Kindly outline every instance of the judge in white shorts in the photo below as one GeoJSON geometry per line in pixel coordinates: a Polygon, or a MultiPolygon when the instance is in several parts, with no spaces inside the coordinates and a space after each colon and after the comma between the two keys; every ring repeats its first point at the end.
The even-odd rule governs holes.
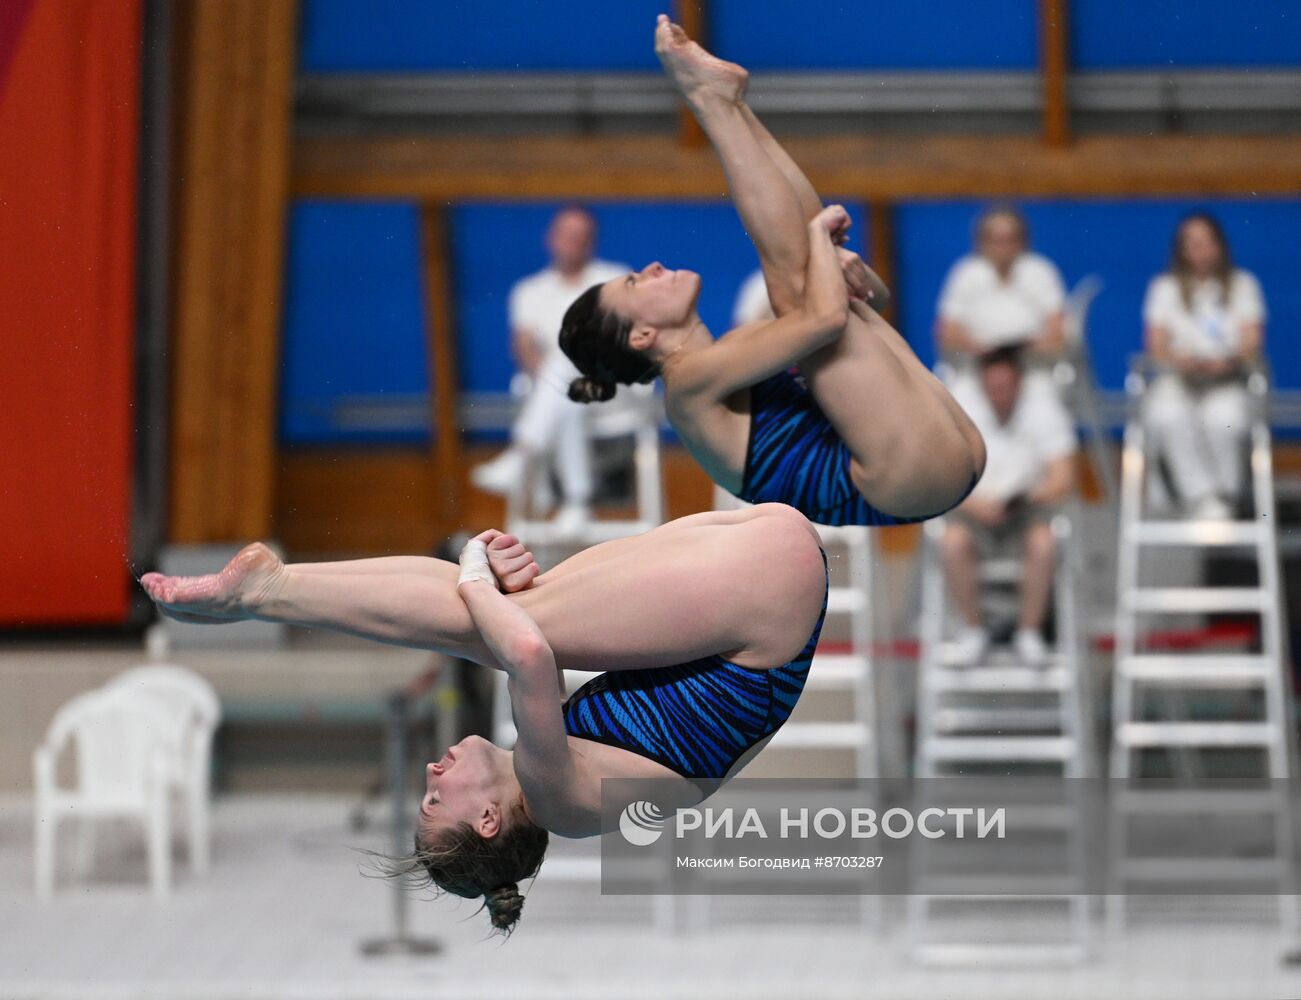
{"type": "MultiPolygon", "coordinates": [[[[628,273],[627,266],[595,259],[596,222],[589,212],[580,206],[566,206],[554,216],[545,234],[550,266],[515,283],[508,298],[512,353],[520,372],[530,378],[527,397],[511,428],[511,445],[496,458],[471,470],[471,480],[480,490],[507,495],[524,476],[527,459],[532,456],[548,459],[559,481],[563,502],[555,518],[561,531],[577,532],[589,520],[594,484],[593,462],[585,408],[567,397],[568,384],[580,374],[559,348],[559,329],[570,303],[590,286],[628,273]]],[[[617,397],[607,405],[622,405],[617,397]]]]}
{"type": "Polygon", "coordinates": [[[1042,630],[1051,594],[1056,544],[1049,525],[1052,517],[1073,490],[1077,439],[1069,416],[1051,386],[1037,386],[1023,375],[1023,348],[1011,344],[982,354],[973,381],[957,386],[953,394],[980,431],[986,444],[987,458],[984,474],[968,499],[947,516],[941,549],[945,573],[964,623],[955,647],[955,665],[972,667],[982,661],[991,643],[979,602],[979,565],[981,556],[1000,543],[1021,538],[1023,551],[1018,626],[1013,640],[1016,657],[1027,666],[1044,666],[1049,658],[1042,630]]]}
{"type": "Polygon", "coordinates": [[[1187,515],[1200,519],[1229,518],[1241,494],[1244,461],[1242,449],[1250,418],[1244,374],[1261,352],[1266,311],[1260,284],[1250,272],[1234,266],[1227,240],[1218,221],[1206,213],[1195,213],[1182,220],[1176,231],[1169,270],[1151,280],[1143,307],[1146,349],[1161,371],[1148,390],[1144,403],[1145,421],[1187,515]]]}
{"type": "Polygon", "coordinates": [[[1027,379],[1048,387],[1054,386],[1045,365],[1061,355],[1066,345],[1064,309],[1066,291],[1059,270],[1049,259],[1030,250],[1028,225],[1019,210],[1010,205],[995,205],[983,211],[975,226],[975,252],[964,256],[952,266],[942,287],[938,307],[937,335],[941,352],[951,365],[950,387],[975,383],[975,360],[990,349],[1019,343],[1027,347],[1027,379]]]}

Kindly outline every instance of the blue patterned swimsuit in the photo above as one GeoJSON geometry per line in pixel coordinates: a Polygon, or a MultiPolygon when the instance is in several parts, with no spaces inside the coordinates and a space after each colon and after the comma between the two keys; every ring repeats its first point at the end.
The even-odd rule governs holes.
{"type": "Polygon", "coordinates": [[[791,662],[772,669],[745,668],[715,655],[668,667],[605,672],[584,684],[562,705],[564,724],[567,734],[624,749],[659,762],[687,778],[721,780],[748,749],[781,727],[791,713],[803,689],[825,617],[827,605],[825,588],[822,608],[813,631],[801,652],[791,662]]]}
{"type": "Polygon", "coordinates": [[[780,502],[794,507],[815,523],[830,526],[858,525],[872,526],[914,523],[943,512],[921,517],[895,517],[872,507],[854,485],[850,473],[851,453],[800,377],[784,371],[750,388],[751,424],[743,484],[737,496],[751,503],[780,502]]]}

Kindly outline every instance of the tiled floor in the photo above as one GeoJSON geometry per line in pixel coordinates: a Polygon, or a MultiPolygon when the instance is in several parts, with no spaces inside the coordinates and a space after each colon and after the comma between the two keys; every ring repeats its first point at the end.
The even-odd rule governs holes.
{"type": "MultiPolygon", "coordinates": [[[[346,799],[230,796],[215,803],[215,868],[201,883],[182,870],[174,896],[166,904],[154,904],[145,891],[143,850],[126,829],[103,839],[96,881],[64,885],[51,905],[38,906],[31,887],[31,813],[26,798],[0,799],[0,998],[388,998],[668,998],[938,997],[1041,998],[1281,997],[1301,995],[1301,973],[1280,965],[1281,942],[1266,923],[1169,917],[1137,923],[1122,942],[1099,946],[1095,960],[1075,968],[1009,970],[987,967],[937,971],[916,967],[904,956],[895,901],[886,900],[885,918],[877,928],[859,925],[853,900],[756,898],[723,900],[712,927],[688,931],[655,930],[647,899],[600,896],[596,887],[541,877],[531,891],[518,932],[506,942],[488,935],[486,919],[467,902],[411,902],[413,932],[439,938],[446,948],[439,957],[367,959],[358,952],[360,943],[389,929],[391,898],[387,885],[358,876],[365,859],[350,848],[380,848],[380,840],[346,829],[346,799]]],[[[985,926],[989,941],[1001,940],[1003,927],[992,917],[985,926]]]]}

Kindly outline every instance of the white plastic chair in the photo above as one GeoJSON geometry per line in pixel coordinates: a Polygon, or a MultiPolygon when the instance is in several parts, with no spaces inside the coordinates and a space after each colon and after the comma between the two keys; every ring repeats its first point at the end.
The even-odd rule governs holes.
{"type": "Polygon", "coordinates": [[[145,694],[158,699],[166,705],[170,719],[179,727],[180,745],[170,778],[173,790],[179,794],[184,804],[190,866],[196,874],[206,873],[210,862],[210,836],[209,805],[211,797],[211,762],[213,738],[221,717],[220,701],[212,686],[200,675],[184,667],[168,664],[151,664],[132,668],[112,678],[107,686],[145,694]]]}
{"type": "Polygon", "coordinates": [[[125,817],[138,820],[144,828],[148,851],[150,880],[154,896],[161,900],[169,895],[171,880],[169,790],[179,751],[179,730],[162,701],[122,688],[102,688],[79,695],[58,709],[44,740],[34,753],[35,812],[35,869],[37,898],[47,900],[54,894],[57,828],[65,819],[75,818],[81,826],[83,852],[93,848],[93,824],[100,819],[125,817]],[[56,776],[58,759],[70,741],[76,746],[77,786],[69,790],[58,786],[56,776]]]}

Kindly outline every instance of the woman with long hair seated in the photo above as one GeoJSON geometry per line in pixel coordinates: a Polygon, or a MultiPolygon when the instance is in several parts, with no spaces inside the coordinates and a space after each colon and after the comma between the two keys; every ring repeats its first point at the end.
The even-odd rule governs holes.
{"type": "MultiPolygon", "coordinates": [[[[759,253],[776,319],[743,325],[715,340],[696,311],[701,277],[690,270],[669,270],[659,263],[590,288],[572,304],[561,327],[561,347],[584,375],[571,385],[570,396],[586,403],[611,398],[617,385],[663,379],[668,416],[685,444],[715,482],[746,501],[790,503],[817,523],[873,525],[920,520],[949,510],[969,493],[984,467],[984,447],[978,431],[938,380],[921,364],[897,332],[864,301],[846,298],[836,253],[850,222],[840,205],[824,209],[808,180],[745,104],[746,70],[708,54],[662,14],[656,30],[656,51],[710,139],[723,167],[739,214],[759,253]]],[[[879,306],[886,290],[878,285],[873,300],[879,306]]]]}
{"type": "Polygon", "coordinates": [[[1261,360],[1267,306],[1257,276],[1235,265],[1226,233],[1217,218],[1205,212],[1193,212],[1180,221],[1175,231],[1168,270],[1150,281],[1143,307],[1146,349],[1159,370],[1144,399],[1144,416],[1185,512],[1195,519],[1232,519],[1242,498],[1245,461],[1243,447],[1251,426],[1251,407],[1246,385],[1246,376],[1261,360]]]}
{"type": "Polygon", "coordinates": [[[595,545],[540,575],[531,554],[512,536],[487,531],[465,546],[460,567],[442,560],[406,556],[311,564],[285,564],[262,544],[248,545],[219,573],[198,578],[145,574],[140,583],[167,615],[196,623],[256,619],[331,629],[384,642],[434,650],[504,671],[519,739],[511,751],[472,736],[426,767],[427,792],[421,804],[414,855],[398,868],[425,875],[443,890],[468,898],[484,897],[495,927],[509,930],[520,913],[519,882],[537,873],[551,833],[576,839],[601,833],[601,783],[604,778],[654,778],[670,783],[690,805],[710,794],[748,762],[790,715],[802,691],[826,611],[827,570],[817,533],[802,515],[785,505],[767,504],[743,510],[694,514],[635,537],[595,545]],[[566,700],[560,667],[601,672],[566,700]]]}

